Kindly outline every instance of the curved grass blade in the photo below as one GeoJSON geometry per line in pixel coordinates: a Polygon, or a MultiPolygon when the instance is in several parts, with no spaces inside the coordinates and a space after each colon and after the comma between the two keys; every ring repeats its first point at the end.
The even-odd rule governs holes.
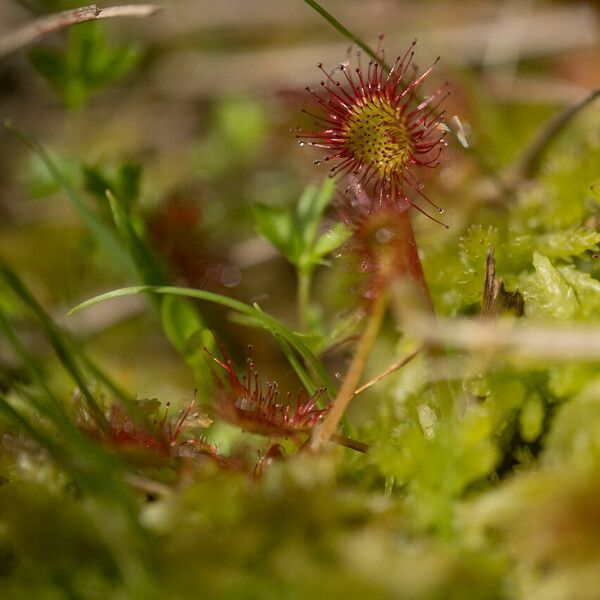
{"type": "Polygon", "coordinates": [[[60,330],[32,294],[7,263],[0,256],[0,275],[7,285],[15,294],[33,313],[38,319],[58,358],[78,387],[91,413],[102,430],[106,430],[108,423],[104,414],[97,403],[87,384],[84,376],[78,364],[60,330]]]}
{"type": "Polygon", "coordinates": [[[251,306],[237,300],[211,292],[189,288],[169,286],[135,286],[115,290],[99,295],[86,301],[71,309],[68,314],[73,314],[95,304],[108,300],[120,297],[137,294],[158,294],[180,296],[211,302],[224,306],[256,320],[261,323],[263,327],[275,334],[279,335],[307,361],[318,375],[330,396],[335,396],[335,387],[329,376],[320,362],[312,352],[304,343],[299,336],[257,307],[257,305],[251,306]]]}
{"type": "Polygon", "coordinates": [[[317,390],[306,370],[299,360],[287,341],[278,334],[273,335],[280,346],[288,361],[300,379],[308,393],[311,397],[317,390]]]}
{"type": "Polygon", "coordinates": [[[49,402],[43,403],[32,396],[30,398],[35,409],[47,417],[63,432],[72,430],[73,426],[64,413],[59,400],[47,384],[47,380],[39,364],[31,355],[20,341],[14,331],[9,320],[0,308],[0,331],[15,353],[29,370],[34,379],[48,398],[49,402]]]}

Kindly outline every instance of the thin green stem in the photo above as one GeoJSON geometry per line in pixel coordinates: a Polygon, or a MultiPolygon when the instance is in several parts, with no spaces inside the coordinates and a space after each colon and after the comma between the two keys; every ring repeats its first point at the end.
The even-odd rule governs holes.
{"type": "Polygon", "coordinates": [[[312,279],[312,270],[299,268],[297,271],[297,293],[298,315],[298,320],[301,331],[306,331],[309,325],[310,309],[310,295],[312,279]]]}
{"type": "Polygon", "coordinates": [[[51,344],[58,359],[76,384],[93,416],[101,430],[106,431],[108,427],[108,421],[89,388],[82,370],[60,330],[48,314],[12,268],[0,256],[0,277],[13,292],[36,317],[51,344]]]}
{"type": "Polygon", "coordinates": [[[378,62],[382,63],[382,58],[376,54],[376,52],[359,37],[349,30],[343,25],[330,13],[326,10],[317,2],[313,0],[304,0],[304,2],[312,8],[328,22],[339,32],[367,53],[372,58],[378,62]]]}

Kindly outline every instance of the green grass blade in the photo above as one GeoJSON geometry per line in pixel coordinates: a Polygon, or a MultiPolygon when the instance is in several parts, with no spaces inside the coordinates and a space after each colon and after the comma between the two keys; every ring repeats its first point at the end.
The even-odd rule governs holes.
{"type": "Polygon", "coordinates": [[[302,341],[300,336],[291,331],[272,317],[264,312],[255,304],[253,308],[260,319],[270,331],[279,335],[288,342],[302,355],[307,362],[314,370],[321,380],[327,391],[328,396],[331,398],[335,397],[336,393],[335,385],[321,363],[304,342],[302,341]]]}
{"type": "Polygon", "coordinates": [[[110,205],[115,225],[127,250],[135,265],[139,274],[139,278],[145,285],[165,285],[167,282],[167,278],[146,245],[136,232],[127,213],[123,209],[120,203],[114,195],[107,189],[106,195],[110,205]]]}
{"type": "Polygon", "coordinates": [[[33,313],[37,318],[41,325],[63,367],[65,368],[78,387],[89,409],[100,427],[105,430],[108,425],[106,418],[88,387],[84,376],[71,351],[68,343],[63,336],[60,330],[24,284],[6,262],[0,257],[0,275],[8,286],[15,294],[33,313]]]}
{"type": "Polygon", "coordinates": [[[46,377],[39,364],[31,355],[17,337],[7,317],[0,308],[0,332],[19,358],[28,369],[36,382],[48,398],[49,402],[45,403],[35,400],[35,404],[34,408],[47,417],[54,423],[56,427],[63,431],[73,429],[72,423],[67,418],[57,397],[49,387],[47,383],[46,377]]]}
{"type": "MultiPolygon", "coordinates": [[[[367,53],[371,57],[378,62],[382,63],[381,57],[376,54],[374,50],[359,37],[348,29],[342,24],[330,13],[322,7],[319,3],[314,0],[304,0],[304,2],[312,8],[336,29],[340,33],[367,53]]],[[[383,65],[389,70],[386,64],[383,65]]]]}
{"type": "Polygon", "coordinates": [[[126,251],[110,229],[87,205],[72,186],[39,142],[19,129],[11,121],[5,121],[5,127],[11,132],[39,157],[59,186],[66,194],[82,220],[91,233],[110,256],[114,264],[121,266],[130,274],[135,274],[133,265],[126,251]]]}
{"type": "Polygon", "coordinates": [[[335,396],[335,387],[331,379],[320,362],[299,336],[255,306],[250,306],[234,299],[207,291],[188,288],[165,286],[135,286],[115,290],[99,295],[80,304],[69,311],[69,315],[104,301],[125,296],[139,294],[165,294],[186,297],[215,303],[226,307],[257,320],[268,330],[274,334],[278,334],[308,362],[318,375],[331,397],[335,396]]]}
{"type": "MultiPolygon", "coordinates": [[[[178,351],[195,374],[198,381],[203,383],[208,377],[208,372],[200,348],[190,347],[188,341],[193,332],[206,332],[206,328],[202,317],[197,308],[184,299],[155,297],[156,302],[161,318],[163,329],[172,346],[178,351]]],[[[133,225],[129,216],[117,198],[107,189],[106,194],[111,207],[114,221],[121,238],[134,262],[138,272],[139,278],[143,284],[159,286],[170,284],[168,278],[143,239],[137,232],[133,225]]]]}
{"type": "Polygon", "coordinates": [[[312,396],[316,391],[316,387],[300,361],[287,341],[279,335],[275,334],[274,337],[279,344],[288,361],[298,376],[308,393],[312,396]]]}

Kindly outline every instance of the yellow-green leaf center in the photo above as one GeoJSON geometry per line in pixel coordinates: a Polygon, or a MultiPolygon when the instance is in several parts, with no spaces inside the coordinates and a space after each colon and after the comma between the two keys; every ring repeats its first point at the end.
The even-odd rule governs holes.
{"type": "Polygon", "coordinates": [[[377,98],[372,100],[368,100],[354,106],[346,124],[347,149],[356,160],[365,165],[370,165],[382,175],[389,175],[393,172],[398,171],[408,162],[413,149],[412,141],[399,108],[395,108],[385,99],[377,98]]]}

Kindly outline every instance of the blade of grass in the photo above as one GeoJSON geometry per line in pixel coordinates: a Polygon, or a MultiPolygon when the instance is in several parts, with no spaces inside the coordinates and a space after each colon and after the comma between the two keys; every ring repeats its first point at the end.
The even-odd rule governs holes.
{"type": "MultiPolygon", "coordinates": [[[[61,330],[64,339],[70,346],[71,354],[76,353],[82,363],[90,374],[110,391],[128,410],[130,415],[136,422],[147,423],[147,418],[134,400],[132,395],[121,388],[93,361],[87,355],[70,337],[67,333],[61,330]]],[[[64,425],[66,420],[59,401],[47,384],[47,379],[39,364],[18,338],[7,317],[0,308],[0,330],[16,354],[30,371],[36,381],[49,398],[52,404],[56,406],[60,414],[56,414],[51,417],[55,420],[57,416],[64,425]]]]}
{"type": "Polygon", "coordinates": [[[319,3],[314,0],[304,0],[305,3],[312,8],[336,29],[340,33],[367,53],[372,58],[381,64],[383,64],[387,70],[389,70],[389,66],[382,62],[381,57],[376,54],[374,50],[359,37],[349,30],[330,13],[322,7],[319,3]]]}
{"type": "MultiPolygon", "coordinates": [[[[87,205],[63,175],[39,142],[16,127],[10,121],[6,121],[4,125],[40,158],[56,182],[67,195],[86,226],[97,240],[106,250],[112,258],[112,262],[125,267],[129,276],[141,279],[142,283],[154,285],[162,285],[167,284],[168,280],[142,239],[138,236],[129,219],[114,196],[108,192],[108,198],[110,202],[116,227],[123,240],[123,244],[92,210],[87,205]]],[[[197,360],[192,366],[199,378],[203,379],[203,373],[198,372],[198,364],[197,360]]],[[[136,407],[128,401],[128,406],[133,412],[134,418],[136,407]]],[[[202,325],[202,319],[198,314],[198,323],[202,325]]],[[[123,395],[119,394],[123,400],[123,395]]]]}
{"type": "Polygon", "coordinates": [[[129,255],[133,261],[139,274],[139,278],[145,285],[165,285],[167,282],[167,278],[146,245],[137,233],[132,224],[128,214],[124,211],[120,203],[111,191],[107,190],[106,195],[110,205],[115,225],[123,243],[129,255]]]}
{"type": "Polygon", "coordinates": [[[329,376],[317,358],[304,343],[299,336],[255,306],[250,306],[234,299],[207,291],[188,288],[165,286],[136,286],[115,290],[99,295],[84,302],[70,310],[70,315],[100,302],[120,297],[136,294],[167,294],[212,302],[226,307],[257,320],[268,330],[274,334],[278,334],[284,339],[313,367],[330,394],[335,394],[335,387],[329,376]]]}
{"type": "Polygon", "coordinates": [[[67,418],[57,397],[50,388],[47,383],[47,379],[39,364],[31,355],[17,337],[8,319],[0,308],[0,331],[4,336],[6,340],[23,363],[29,370],[34,379],[48,398],[49,402],[44,404],[35,399],[35,407],[39,412],[47,417],[61,430],[69,430],[73,429],[72,424],[67,418]]]}
{"type": "Polygon", "coordinates": [[[106,430],[108,423],[104,414],[98,405],[86,382],[83,374],[70,350],[69,343],[64,339],[60,330],[54,323],[50,317],[8,264],[0,256],[0,275],[8,286],[15,294],[33,313],[37,317],[57,356],[61,363],[78,387],[92,415],[101,429],[106,430]]]}
{"type": "Polygon", "coordinates": [[[304,357],[307,362],[314,370],[321,380],[326,389],[329,396],[334,397],[336,393],[335,385],[320,362],[300,338],[300,336],[291,331],[280,323],[275,319],[262,311],[256,303],[252,306],[265,325],[272,333],[280,335],[295,348],[304,357]]]}
{"type": "MultiPolygon", "coordinates": [[[[190,348],[187,342],[192,332],[207,332],[201,315],[195,306],[183,299],[169,298],[173,302],[167,303],[165,298],[155,297],[155,304],[159,312],[163,329],[170,343],[178,351],[195,374],[199,383],[205,382],[209,376],[205,364],[198,349],[190,348]],[[180,318],[173,318],[176,314],[180,318]]],[[[169,280],[144,240],[137,232],[129,216],[118,200],[110,190],[106,190],[106,195],[110,205],[114,221],[121,238],[133,261],[142,284],[158,286],[169,284],[169,280]]]]}
{"type": "Polygon", "coordinates": [[[525,180],[533,178],[538,172],[544,156],[550,146],[561,134],[581,111],[600,97],[600,87],[589,93],[586,97],[558,112],[546,122],[542,126],[522,152],[513,165],[507,169],[506,177],[507,185],[512,189],[525,180]]]}
{"type": "Polygon", "coordinates": [[[130,276],[135,274],[134,266],[127,252],[112,232],[93,211],[87,205],[65,177],[46,151],[38,141],[15,126],[11,121],[7,119],[4,126],[11,132],[39,157],[55,181],[64,192],[88,229],[110,256],[113,263],[125,269],[130,276]]]}
{"type": "Polygon", "coordinates": [[[286,340],[276,333],[274,337],[279,344],[288,361],[298,376],[309,395],[313,395],[317,389],[307,372],[286,340]]]}

